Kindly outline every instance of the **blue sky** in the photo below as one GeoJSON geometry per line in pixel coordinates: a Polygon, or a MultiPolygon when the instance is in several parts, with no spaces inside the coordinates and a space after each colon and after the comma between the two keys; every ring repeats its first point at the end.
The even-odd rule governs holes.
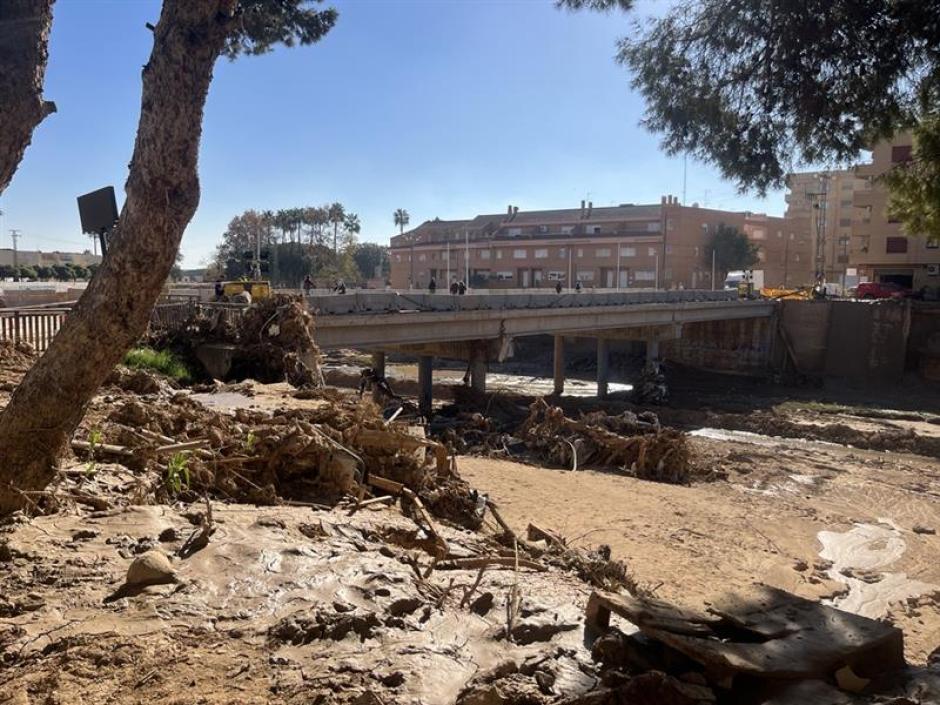
{"type": "MultiPolygon", "coordinates": [[[[341,19],[325,41],[311,47],[277,50],[266,56],[219,62],[207,105],[200,159],[202,202],[183,239],[184,266],[200,266],[211,254],[229,219],[247,208],[270,209],[341,201],[362,218],[362,239],[383,243],[395,232],[391,218],[394,208],[407,208],[413,226],[432,217],[453,218],[503,210],[510,203],[526,209],[576,206],[583,197],[597,204],[657,202],[664,193],[682,194],[683,160],[662,155],[657,138],[638,125],[644,104],[629,86],[629,73],[614,61],[616,39],[629,32],[633,19],[620,14],[571,13],[555,9],[551,0],[335,0],[341,19]]],[[[25,249],[83,249],[91,243],[80,232],[75,196],[113,183],[120,204],[138,118],[141,69],[152,47],[145,23],[159,18],[158,0],[57,0],[45,93],[59,109],[40,126],[12,183],[0,199],[2,247],[10,247],[9,228],[23,230],[19,246],[25,249]]],[[[783,213],[782,193],[763,199],[740,195],[711,168],[689,160],[687,198],[713,207],[783,213]]]]}

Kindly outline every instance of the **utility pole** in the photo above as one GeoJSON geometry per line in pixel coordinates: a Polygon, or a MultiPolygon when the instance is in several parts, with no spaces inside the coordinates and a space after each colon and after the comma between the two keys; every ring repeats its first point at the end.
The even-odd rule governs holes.
{"type": "Polygon", "coordinates": [[[825,257],[827,218],[827,212],[830,174],[824,172],[820,177],[820,190],[815,192],[807,192],[805,196],[813,198],[813,211],[815,218],[815,227],[816,235],[814,264],[817,278],[821,277],[825,278],[825,257]]]}
{"type": "Polygon", "coordinates": [[[21,230],[17,229],[10,229],[13,246],[13,266],[16,271],[14,275],[14,281],[19,281],[18,268],[18,251],[17,244],[18,240],[21,235],[21,230]]]}
{"type": "Polygon", "coordinates": [[[471,285],[469,273],[470,269],[469,265],[470,263],[469,240],[469,230],[465,230],[465,275],[464,282],[468,289],[469,289],[471,285]]]}

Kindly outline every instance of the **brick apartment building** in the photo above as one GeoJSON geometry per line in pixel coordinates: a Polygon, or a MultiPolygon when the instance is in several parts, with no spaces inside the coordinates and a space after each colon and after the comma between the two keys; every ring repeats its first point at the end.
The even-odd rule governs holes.
{"type": "Polygon", "coordinates": [[[788,178],[787,208],[785,217],[798,225],[798,230],[810,234],[814,271],[822,271],[827,281],[849,287],[858,283],[858,277],[850,262],[850,250],[855,211],[854,199],[855,193],[867,187],[868,183],[852,169],[819,172],[792,173],[788,178]]]}
{"type": "MultiPolygon", "coordinates": [[[[580,208],[525,212],[511,205],[504,214],[480,215],[468,220],[429,220],[410,231],[390,238],[391,283],[394,288],[426,288],[432,276],[442,290],[454,279],[467,279],[473,288],[553,288],[558,281],[566,288],[579,280],[585,288],[712,288],[709,237],[720,224],[737,227],[759,246],[760,263],[753,268],[762,271],[765,285],[773,286],[810,284],[812,280],[812,244],[808,232],[795,229],[799,222],[748,212],[734,212],[680,205],[675,197],[665,196],[659,204],[598,207],[582,202],[580,208]]],[[[722,288],[723,279],[713,285],[722,288]]]]}
{"type": "Polygon", "coordinates": [[[877,178],[897,164],[911,159],[912,137],[907,133],[877,145],[872,152],[872,163],[856,166],[856,174],[862,181],[863,187],[854,193],[855,217],[853,222],[850,264],[856,268],[860,281],[892,281],[917,291],[925,287],[936,289],[940,284],[940,241],[932,241],[921,235],[904,233],[899,223],[888,218],[886,210],[888,197],[887,187],[877,178]]]}

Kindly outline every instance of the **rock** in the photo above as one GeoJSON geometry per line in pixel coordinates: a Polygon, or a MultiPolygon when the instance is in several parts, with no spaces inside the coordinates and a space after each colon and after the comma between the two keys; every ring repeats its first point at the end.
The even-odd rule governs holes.
{"type": "Polygon", "coordinates": [[[159,534],[158,539],[161,542],[167,543],[168,542],[177,542],[180,538],[180,534],[175,528],[171,527],[166,529],[165,529],[159,534]]]}
{"type": "Polygon", "coordinates": [[[552,686],[554,685],[555,679],[554,675],[547,671],[543,670],[539,670],[532,674],[541,692],[547,695],[551,695],[553,693],[552,686]]]}
{"type": "Polygon", "coordinates": [[[87,529],[82,529],[75,532],[72,537],[72,541],[76,541],[92,539],[98,536],[98,532],[93,530],[87,529]]]}
{"type": "Polygon", "coordinates": [[[532,643],[549,641],[556,635],[562,632],[575,630],[581,626],[577,623],[568,623],[560,621],[551,621],[547,619],[521,621],[514,625],[511,634],[513,642],[520,645],[527,645],[532,643]]]}
{"type": "Polygon", "coordinates": [[[801,572],[808,570],[809,566],[807,562],[803,560],[797,560],[794,564],[794,570],[801,572]]]}
{"type": "Polygon", "coordinates": [[[383,685],[391,688],[401,686],[405,681],[405,676],[403,672],[399,671],[395,671],[380,678],[383,685]]]}
{"type": "Polygon", "coordinates": [[[937,530],[931,527],[926,527],[921,525],[917,525],[912,528],[912,532],[919,534],[935,535],[937,530]]]}
{"type": "Polygon", "coordinates": [[[424,601],[417,597],[413,598],[402,598],[394,601],[388,606],[388,610],[391,615],[398,617],[411,614],[424,604],[424,601]]]}
{"type": "Polygon", "coordinates": [[[484,592],[470,604],[470,610],[476,614],[484,617],[490,610],[494,603],[494,595],[490,592],[484,592]]]}
{"type": "Polygon", "coordinates": [[[162,552],[158,550],[150,550],[137,557],[131,564],[127,572],[126,585],[139,586],[161,584],[176,582],[175,571],[168,557],[162,552]]]}

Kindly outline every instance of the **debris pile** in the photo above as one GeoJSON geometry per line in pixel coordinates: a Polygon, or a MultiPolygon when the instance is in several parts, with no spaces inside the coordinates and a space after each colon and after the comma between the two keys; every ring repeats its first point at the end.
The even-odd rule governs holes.
{"type": "Polygon", "coordinates": [[[632,398],[635,404],[649,404],[662,405],[668,400],[668,391],[665,376],[659,363],[655,361],[648,361],[633,384],[632,398]]]}
{"type": "Polygon", "coordinates": [[[140,473],[136,498],[162,502],[177,496],[191,501],[204,493],[224,499],[265,504],[333,501],[346,494],[362,497],[371,483],[390,482],[400,491],[404,486],[421,498],[433,513],[473,528],[479,524],[475,502],[466,483],[459,478],[443,445],[426,438],[422,427],[402,422],[387,423],[372,402],[347,399],[313,408],[267,411],[239,408],[231,415],[207,408],[184,393],[145,402],[137,399],[120,400],[97,427],[87,421],[72,445],[74,452],[91,461],[114,460],[140,473]]]}
{"type": "Polygon", "coordinates": [[[685,435],[673,429],[664,429],[648,420],[643,420],[629,412],[620,417],[608,417],[601,413],[591,414],[577,421],[566,417],[562,409],[550,406],[541,398],[531,405],[529,417],[515,434],[525,442],[527,448],[545,460],[574,470],[587,466],[626,474],[643,479],[686,485],[690,480],[690,451],[685,435]],[[623,435],[629,427],[634,435],[623,435]]]}
{"type": "Polygon", "coordinates": [[[148,344],[158,349],[168,348],[192,362],[197,363],[196,349],[209,343],[234,345],[231,367],[227,377],[236,380],[251,378],[264,383],[287,381],[297,388],[318,388],[324,386],[319,360],[319,350],[314,339],[314,321],[300,296],[277,294],[243,308],[222,307],[218,308],[198,307],[190,319],[181,326],[172,328],[154,328],[148,334],[148,344]]]}
{"type": "Polygon", "coordinates": [[[37,355],[33,348],[28,343],[20,341],[0,340],[0,391],[12,391],[19,382],[22,377],[35,361],[37,355]]]}

